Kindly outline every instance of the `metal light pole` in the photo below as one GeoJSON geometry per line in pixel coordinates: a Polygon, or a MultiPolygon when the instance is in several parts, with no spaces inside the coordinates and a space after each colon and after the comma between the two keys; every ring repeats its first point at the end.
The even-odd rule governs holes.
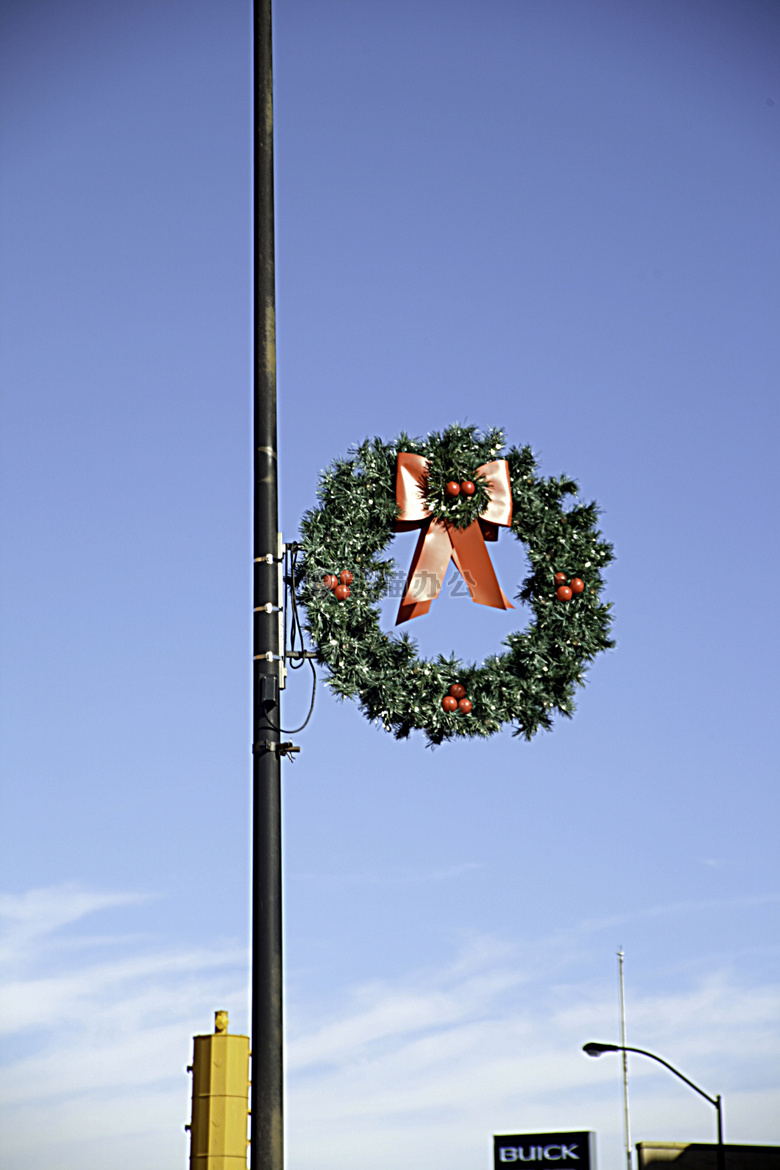
{"type": "Polygon", "coordinates": [[[271,0],[254,0],[254,541],[253,716],[252,913],[252,1096],[250,1149],[252,1170],[283,1170],[282,935],[281,878],[281,774],[279,746],[280,708],[280,540],[278,530],[276,401],[274,222],[273,177],[272,24],[271,0]]]}
{"type": "Polygon", "coordinates": [[[623,1047],[622,1058],[625,1148],[626,1152],[627,1170],[632,1170],[632,1146],[630,1120],[628,1081],[628,1062],[625,1047],[627,1038],[626,1031],[624,974],[624,953],[621,946],[618,952],[619,966],[620,1010],[621,1043],[623,1047]]]}
{"type": "Polygon", "coordinates": [[[632,1052],[643,1055],[660,1063],[715,1107],[717,1114],[717,1164],[718,1170],[725,1170],[725,1150],[723,1138],[722,1105],[720,1094],[713,1098],[668,1062],[662,1058],[648,1051],[629,1046],[589,1042],[583,1046],[583,1050],[588,1056],[597,1057],[606,1052],[632,1052]]]}

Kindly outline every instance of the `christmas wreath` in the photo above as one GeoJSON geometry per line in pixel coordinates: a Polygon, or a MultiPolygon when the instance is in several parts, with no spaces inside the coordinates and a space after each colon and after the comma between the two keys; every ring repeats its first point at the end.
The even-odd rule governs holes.
{"type": "Polygon", "coordinates": [[[530,447],[504,449],[503,431],[494,428],[481,435],[475,427],[454,425],[421,441],[402,434],[390,443],[369,439],[322,473],[318,505],[302,521],[302,556],[296,576],[298,600],[306,606],[308,630],[319,662],[329,670],[331,691],[342,697],[356,697],[366,715],[400,738],[420,729],[433,745],[458,736],[489,737],[507,723],[528,740],[541,728],[550,729],[555,711],[571,717],[575,684],[583,685],[585,666],[611,645],[609,606],[601,601],[602,570],[614,557],[596,526],[598,506],[571,501],[579,489],[569,477],[541,478],[530,447]],[[500,527],[508,527],[526,548],[531,570],[516,595],[534,611],[530,627],[507,635],[503,653],[488,656],[481,665],[463,663],[453,656],[424,660],[408,634],[392,635],[381,630],[379,605],[399,579],[394,560],[384,555],[395,531],[419,528],[418,545],[405,580],[397,625],[427,612],[439,592],[451,558],[477,603],[512,609],[498,583],[485,542],[497,539],[500,527]]]}

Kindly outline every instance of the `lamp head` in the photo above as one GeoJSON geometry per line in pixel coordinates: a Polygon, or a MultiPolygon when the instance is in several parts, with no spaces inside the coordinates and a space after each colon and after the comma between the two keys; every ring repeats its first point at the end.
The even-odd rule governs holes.
{"type": "Polygon", "coordinates": [[[588,1055],[592,1057],[597,1057],[606,1052],[621,1051],[620,1046],[613,1044],[606,1044],[595,1042],[589,1042],[583,1046],[583,1051],[588,1055]]]}

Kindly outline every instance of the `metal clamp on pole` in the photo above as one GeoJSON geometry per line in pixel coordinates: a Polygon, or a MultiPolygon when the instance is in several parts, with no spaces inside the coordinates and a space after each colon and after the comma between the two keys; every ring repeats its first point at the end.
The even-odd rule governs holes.
{"type": "Polygon", "coordinates": [[[292,763],[292,755],[300,752],[300,746],[294,745],[291,741],[277,742],[266,740],[262,740],[252,745],[252,751],[253,755],[259,752],[268,751],[276,752],[280,756],[286,756],[292,763]]]}

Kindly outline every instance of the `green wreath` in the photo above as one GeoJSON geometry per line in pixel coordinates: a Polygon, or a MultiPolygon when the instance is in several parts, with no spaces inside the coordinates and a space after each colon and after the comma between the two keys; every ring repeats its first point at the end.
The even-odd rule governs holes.
{"type": "Polygon", "coordinates": [[[540,728],[551,729],[553,714],[573,715],[575,685],[583,685],[586,665],[611,646],[609,604],[601,603],[602,569],[613,559],[612,546],[600,538],[596,503],[563,505],[579,489],[568,477],[541,478],[530,447],[504,449],[503,431],[494,428],[481,435],[475,427],[454,425],[421,441],[402,434],[390,443],[369,439],[321,474],[319,506],[306,513],[301,524],[303,557],[296,576],[298,600],[306,607],[308,630],[319,662],[329,670],[328,686],[342,698],[357,698],[366,716],[401,739],[420,729],[432,745],[457,737],[488,737],[508,723],[528,741],[540,728]],[[491,503],[490,477],[477,471],[498,457],[506,462],[511,493],[511,531],[525,546],[532,570],[515,596],[532,607],[534,619],[527,629],[507,635],[504,653],[488,656],[481,665],[461,663],[455,656],[423,660],[409,634],[391,635],[381,630],[379,604],[398,577],[394,561],[384,556],[401,514],[395,493],[399,455],[404,453],[427,460],[427,474],[420,490],[427,513],[454,536],[479,521],[486,539],[496,539],[481,519],[491,503]]]}

